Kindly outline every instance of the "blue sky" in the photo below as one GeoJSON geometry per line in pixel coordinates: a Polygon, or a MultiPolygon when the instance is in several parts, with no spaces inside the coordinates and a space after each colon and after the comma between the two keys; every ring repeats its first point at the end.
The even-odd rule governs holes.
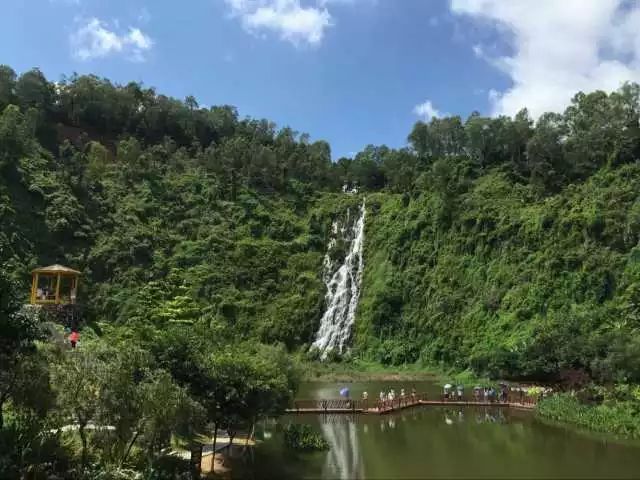
{"type": "Polygon", "coordinates": [[[117,82],[140,81],[178,99],[193,94],[202,105],[231,104],[237,106],[241,115],[266,118],[331,143],[334,158],[356,152],[369,143],[402,147],[415,120],[433,115],[456,114],[466,117],[475,109],[486,115],[511,114],[527,104],[534,117],[547,110],[562,110],[576,90],[615,89],[622,81],[640,79],[640,6],[627,0],[563,1],[540,0],[534,10],[526,0],[188,0],[182,2],[140,0],[5,0],[0,19],[0,60],[20,72],[37,65],[52,81],[72,72],[97,74],[117,82]]]}

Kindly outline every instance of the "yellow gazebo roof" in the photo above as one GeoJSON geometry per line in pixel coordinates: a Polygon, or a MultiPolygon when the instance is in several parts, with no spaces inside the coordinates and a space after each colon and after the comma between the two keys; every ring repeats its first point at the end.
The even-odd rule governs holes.
{"type": "Polygon", "coordinates": [[[77,275],[81,275],[81,272],[58,264],[48,266],[39,268],[33,270],[32,273],[58,274],[77,275]]]}

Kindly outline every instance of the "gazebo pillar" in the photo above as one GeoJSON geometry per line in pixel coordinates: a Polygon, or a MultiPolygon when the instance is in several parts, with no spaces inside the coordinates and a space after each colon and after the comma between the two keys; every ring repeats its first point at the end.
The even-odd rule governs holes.
{"type": "Polygon", "coordinates": [[[59,298],[60,289],[61,279],[61,275],[62,274],[58,273],[56,279],[56,284],[55,299],[55,303],[56,305],[60,303],[59,298]]]}
{"type": "Polygon", "coordinates": [[[36,302],[37,288],[39,281],[39,275],[37,272],[33,275],[32,279],[31,300],[31,304],[35,304],[36,302]]]}

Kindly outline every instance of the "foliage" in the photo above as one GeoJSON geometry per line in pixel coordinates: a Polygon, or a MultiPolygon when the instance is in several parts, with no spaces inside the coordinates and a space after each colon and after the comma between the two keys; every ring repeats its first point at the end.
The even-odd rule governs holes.
{"type": "Polygon", "coordinates": [[[288,424],[284,430],[284,442],[287,447],[294,450],[305,451],[329,450],[329,444],[320,434],[314,431],[312,426],[307,424],[288,424]]]}
{"type": "Polygon", "coordinates": [[[602,169],[582,183],[569,186],[560,193],[539,198],[532,186],[520,185],[501,172],[493,171],[476,178],[455,180],[458,184],[452,210],[443,218],[438,192],[424,192],[406,205],[401,196],[375,195],[368,200],[378,212],[368,218],[364,286],[357,321],[356,345],[360,355],[389,364],[421,363],[454,365],[459,370],[469,368],[482,375],[559,380],[568,372],[582,372],[599,382],[640,381],[640,371],[637,367],[639,327],[631,299],[635,293],[638,232],[634,225],[640,178],[640,168],[636,164],[602,169]]]}
{"type": "Polygon", "coordinates": [[[577,398],[568,394],[558,394],[541,400],[537,406],[537,412],[541,417],[572,424],[595,431],[614,434],[630,438],[640,439],[640,404],[637,400],[633,401],[622,401],[610,400],[600,404],[592,405],[580,403],[577,398]]]}
{"type": "MultiPolygon", "coordinates": [[[[294,394],[299,375],[289,353],[306,358],[324,308],[323,260],[333,222],[367,197],[364,275],[351,359],[343,358],[344,364],[426,365],[478,375],[555,380],[581,384],[640,383],[640,86],[628,83],[614,93],[578,93],[564,113],[547,113],[534,122],[524,109],[514,117],[450,117],[415,123],[404,149],[370,145],[353,157],[331,161],[330,145],[266,120],[241,118],[233,106],[200,107],[192,96],[180,102],[137,83],[118,85],[92,75],[75,75],[53,84],[37,68],[18,75],[9,67],[0,65],[0,421],[5,465],[22,475],[29,465],[115,478],[128,469],[149,474],[164,460],[163,451],[175,437],[187,440],[201,431],[250,429],[260,418],[281,413],[294,394]],[[83,271],[78,300],[87,306],[81,349],[73,351],[46,341],[40,320],[19,307],[29,291],[29,272],[34,266],[53,263],[67,264],[83,271]],[[68,435],[69,452],[42,431],[53,431],[71,423],[79,430],[68,435]],[[20,456],[38,442],[49,445],[46,453],[20,456]],[[94,431],[89,424],[114,427],[94,431]]],[[[602,405],[597,414],[623,417],[636,393],[619,391],[618,406],[602,405]]],[[[345,253],[339,241],[329,255],[338,262],[345,253]]]]}

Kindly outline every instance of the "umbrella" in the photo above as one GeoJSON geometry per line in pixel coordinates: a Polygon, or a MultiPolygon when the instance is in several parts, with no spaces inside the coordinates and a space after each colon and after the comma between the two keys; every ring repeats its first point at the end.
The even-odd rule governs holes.
{"type": "Polygon", "coordinates": [[[341,389],[340,388],[339,394],[344,397],[348,397],[349,395],[349,389],[345,387],[341,389]]]}
{"type": "Polygon", "coordinates": [[[444,385],[444,388],[447,389],[451,389],[452,387],[452,385],[448,383],[444,385]]]}

